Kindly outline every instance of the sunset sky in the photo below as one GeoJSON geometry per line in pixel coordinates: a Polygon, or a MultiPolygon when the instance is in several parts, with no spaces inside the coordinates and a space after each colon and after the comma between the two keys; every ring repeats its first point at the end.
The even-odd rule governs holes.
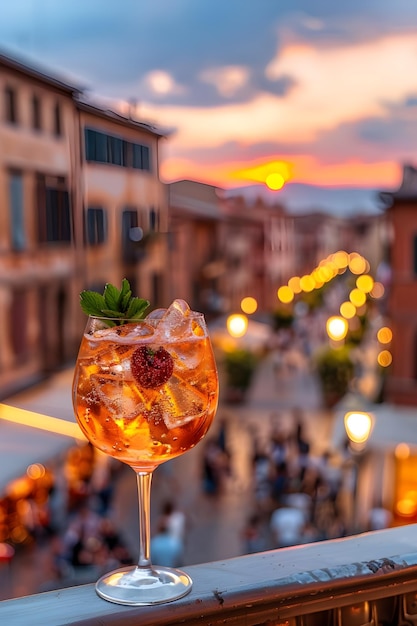
{"type": "Polygon", "coordinates": [[[269,181],[280,186],[282,180],[325,186],[342,186],[387,189],[400,185],[402,163],[417,164],[417,5],[415,0],[351,0],[347,3],[324,0],[134,0],[17,0],[2,3],[0,10],[0,51],[41,67],[85,88],[89,98],[126,112],[134,105],[138,117],[172,133],[162,149],[161,176],[165,182],[188,178],[228,188],[263,182],[272,174],[269,181]]]}

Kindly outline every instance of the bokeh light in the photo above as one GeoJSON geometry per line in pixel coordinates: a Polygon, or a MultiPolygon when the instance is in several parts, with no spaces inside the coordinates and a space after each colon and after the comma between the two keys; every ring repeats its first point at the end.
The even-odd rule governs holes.
{"type": "Polygon", "coordinates": [[[251,314],[255,313],[258,307],[258,304],[255,298],[249,296],[244,298],[243,298],[241,302],[241,308],[243,312],[247,314],[251,314]]]}
{"type": "Polygon", "coordinates": [[[377,359],[378,364],[382,367],[388,367],[391,365],[392,361],[392,355],[390,351],[388,350],[383,350],[378,354],[377,359]]]}
{"type": "Polygon", "coordinates": [[[375,282],[370,294],[374,299],[378,299],[383,297],[385,293],[385,289],[382,283],[378,282],[375,282]]]}
{"type": "Polygon", "coordinates": [[[356,289],[352,289],[349,295],[349,299],[351,303],[357,307],[362,306],[366,301],[366,294],[362,291],[360,289],[354,288],[356,289]]]}
{"type": "Polygon", "coordinates": [[[302,291],[307,292],[307,293],[313,291],[316,285],[314,278],[310,275],[305,275],[300,278],[300,286],[302,290],[302,291]]]}
{"type": "Polygon", "coordinates": [[[42,464],[38,463],[34,463],[34,464],[29,465],[26,471],[26,473],[28,477],[36,480],[45,476],[46,471],[44,466],[42,464]]]}
{"type": "Polygon", "coordinates": [[[370,293],[372,290],[374,285],[374,281],[372,277],[368,274],[364,274],[357,277],[356,284],[357,288],[364,292],[365,293],[370,293]]]}
{"type": "Polygon", "coordinates": [[[338,269],[346,269],[349,263],[349,255],[346,251],[340,250],[332,255],[332,259],[334,263],[338,269]]]}
{"type": "Polygon", "coordinates": [[[248,319],[245,315],[237,314],[231,314],[227,319],[227,330],[231,336],[237,338],[242,337],[246,334],[248,326],[248,319]]]}
{"type": "Polygon", "coordinates": [[[378,341],[382,344],[389,344],[392,340],[392,332],[390,328],[388,327],[383,327],[379,329],[377,333],[377,337],[378,341]]]}
{"type": "Polygon", "coordinates": [[[361,444],[366,442],[370,434],[373,423],[372,417],[370,413],[359,411],[354,411],[346,413],[344,420],[346,431],[350,440],[357,444],[361,444]]]}
{"type": "Polygon", "coordinates": [[[394,453],[396,458],[401,459],[405,459],[409,458],[411,453],[410,448],[410,447],[407,443],[403,442],[400,443],[396,445],[394,453]]]}
{"type": "Polygon", "coordinates": [[[288,287],[292,290],[294,294],[300,294],[302,290],[300,284],[300,277],[296,276],[292,276],[288,281],[288,287]]]}
{"type": "Polygon", "coordinates": [[[367,270],[368,264],[366,260],[362,256],[354,252],[349,255],[349,267],[350,271],[354,274],[363,274],[367,270]]]}
{"type": "Polygon", "coordinates": [[[293,301],[294,297],[294,293],[290,287],[286,286],[282,286],[278,289],[277,296],[281,303],[287,304],[293,301]]]}
{"type": "Polygon", "coordinates": [[[417,511],[417,491],[411,490],[406,493],[403,498],[402,498],[397,502],[396,507],[397,513],[403,516],[414,516],[417,511]]]}
{"type": "Polygon", "coordinates": [[[347,334],[348,328],[348,324],[346,320],[342,317],[337,316],[333,316],[327,319],[326,326],[326,331],[331,340],[339,341],[345,338],[347,334]]]}
{"type": "Polygon", "coordinates": [[[356,314],[356,308],[355,306],[352,302],[348,301],[344,301],[340,306],[340,313],[344,318],[348,319],[352,319],[356,314]]]}

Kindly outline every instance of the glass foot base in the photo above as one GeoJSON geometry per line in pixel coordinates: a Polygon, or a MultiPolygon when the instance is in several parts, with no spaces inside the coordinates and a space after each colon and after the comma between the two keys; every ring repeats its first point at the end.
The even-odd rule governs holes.
{"type": "Polygon", "coordinates": [[[96,591],[99,596],[112,603],[134,606],[159,604],[174,601],[184,596],[190,592],[192,587],[192,579],[182,570],[165,567],[154,566],[144,569],[130,566],[110,572],[101,577],[96,584],[96,591]]]}

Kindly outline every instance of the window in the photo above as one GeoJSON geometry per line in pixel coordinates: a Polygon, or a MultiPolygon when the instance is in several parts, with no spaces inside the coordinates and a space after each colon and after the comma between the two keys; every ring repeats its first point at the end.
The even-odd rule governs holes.
{"type": "Polygon", "coordinates": [[[111,136],[107,136],[108,152],[108,162],[112,164],[121,166],[124,165],[123,158],[123,142],[121,138],[111,136]]]}
{"type": "Polygon", "coordinates": [[[66,242],[70,243],[72,239],[72,225],[70,201],[66,180],[61,177],[47,177],[43,175],[38,175],[37,182],[38,233],[38,239],[40,243],[53,242],[66,242]]]}
{"type": "Polygon", "coordinates": [[[104,244],[107,239],[107,216],[103,208],[99,207],[90,207],[87,209],[86,222],[86,236],[87,244],[92,245],[104,244]]]}
{"type": "Polygon", "coordinates": [[[126,263],[134,263],[138,258],[138,247],[137,243],[132,235],[138,227],[138,214],[137,210],[128,209],[123,211],[122,216],[122,249],[123,261],[126,263]]]}
{"type": "Polygon", "coordinates": [[[139,144],[134,143],[132,146],[132,151],[133,159],[132,164],[133,168],[138,169],[149,171],[150,169],[150,151],[149,147],[139,144]]]}
{"type": "Polygon", "coordinates": [[[37,130],[41,130],[41,111],[40,100],[38,96],[35,94],[32,98],[32,125],[33,129],[37,130]]]}
{"type": "Polygon", "coordinates": [[[107,147],[107,136],[103,133],[98,132],[91,129],[85,129],[85,150],[86,160],[89,161],[100,162],[104,163],[108,162],[107,147]]]}
{"type": "Polygon", "coordinates": [[[150,147],[130,142],[117,136],[97,131],[91,128],[85,128],[84,132],[85,144],[85,157],[87,161],[92,162],[105,163],[125,167],[131,167],[146,171],[150,171],[150,147]]]}
{"type": "Polygon", "coordinates": [[[53,119],[54,135],[59,138],[62,134],[62,125],[61,114],[61,110],[59,102],[56,102],[55,106],[54,107],[54,121],[53,119]]]}
{"type": "Polygon", "coordinates": [[[11,246],[14,251],[23,251],[26,247],[26,241],[24,219],[23,186],[23,178],[21,172],[16,171],[10,173],[9,183],[10,209],[11,239],[11,246]]]}
{"type": "Polygon", "coordinates": [[[5,98],[5,109],[6,121],[7,121],[13,124],[18,124],[17,113],[17,99],[15,90],[11,87],[6,87],[4,92],[5,98]]]}

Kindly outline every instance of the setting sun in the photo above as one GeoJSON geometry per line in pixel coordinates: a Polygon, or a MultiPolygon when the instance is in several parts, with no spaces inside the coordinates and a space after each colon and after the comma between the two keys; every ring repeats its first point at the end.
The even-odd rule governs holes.
{"type": "Polygon", "coordinates": [[[286,182],[282,174],[278,173],[270,173],[266,178],[265,183],[269,189],[274,190],[278,190],[282,188],[286,182]]]}

